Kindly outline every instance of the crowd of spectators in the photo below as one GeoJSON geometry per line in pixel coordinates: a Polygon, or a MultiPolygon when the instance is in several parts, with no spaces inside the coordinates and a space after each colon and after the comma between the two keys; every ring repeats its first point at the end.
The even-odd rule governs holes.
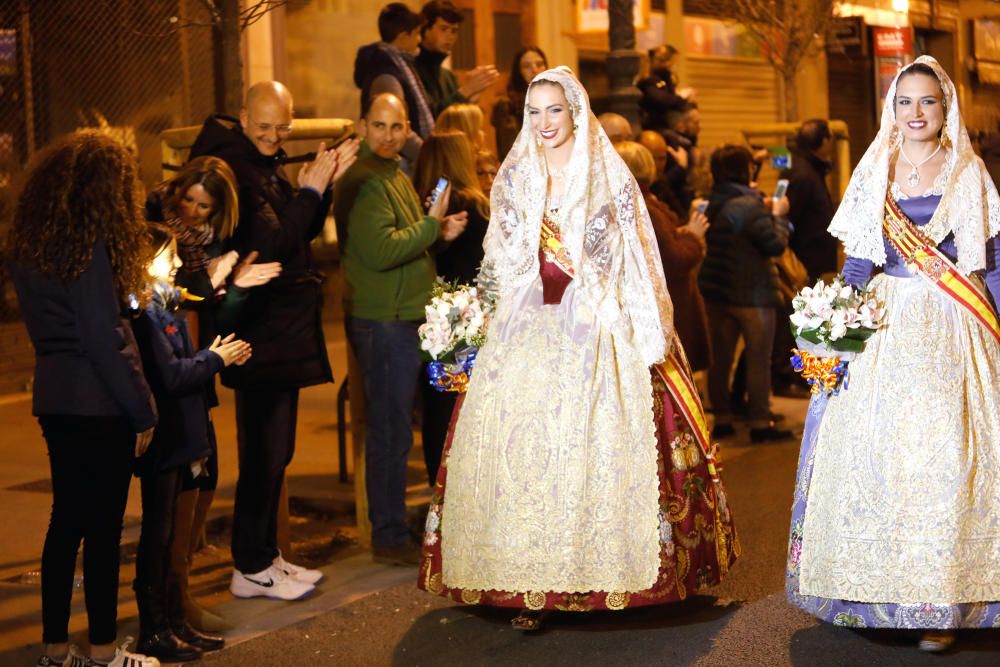
{"type": "MultiPolygon", "coordinates": [[[[34,164],[17,207],[9,244],[9,268],[38,357],[34,402],[52,462],[54,504],[42,562],[45,664],[76,664],[67,633],[74,557],[82,539],[93,664],[155,665],[151,658],[184,662],[221,647],[225,620],[196,605],[187,590],[191,555],[219,481],[218,454],[210,411],[217,403],[214,376],[235,391],[239,468],[233,524],[231,592],[237,596],[298,600],[312,592],[323,573],[290,563],[278,548],[278,526],[286,469],[294,455],[299,390],[333,380],[321,323],[321,278],[309,248],[333,211],[346,286],[343,304],[347,337],[360,371],[351,378],[366,398],[365,479],[375,561],[414,565],[420,557],[406,522],[407,461],[413,444],[411,416],[419,405],[428,483],[436,480],[456,394],[417,389],[422,366],[417,333],[434,280],[475,282],[490,216],[490,191],[500,165],[522,126],[527,83],[549,65],[540,48],[526,45],[512,60],[506,91],[489,114],[497,149],[490,147],[479,97],[499,79],[494,65],[476,67],[460,81],[443,63],[453,50],[463,17],[450,0],[432,0],[418,13],[398,1],[385,6],[378,19],[380,41],[358,48],[354,77],[361,94],[358,134],[330,148],[322,142],[293,185],[285,172],[285,148],[294,120],[293,94],[277,81],[251,85],[238,119],[215,114],[206,120],[182,169],[141,202],[133,156],[106,136],[81,131],[47,149],[34,164]],[[143,521],[134,587],[140,614],[139,655],[115,645],[119,542],[129,477],[141,476],[143,521]]],[[[673,304],[676,330],[693,371],[706,371],[718,438],[731,435],[742,392],[731,385],[738,338],[745,340],[747,411],[753,441],[787,437],[769,407],[772,347],[782,308],[774,261],[791,245],[814,278],[836,269],[836,246],[821,239],[832,203],[823,178],[829,169],[831,133],[823,121],[808,121],[799,133],[788,196],[769,200],[753,187],[753,155],[743,146],[725,146],[712,153],[709,184],[699,175],[708,161],[698,145],[700,120],[693,89],[678,88],[670,66],[677,52],[666,46],[650,51],[651,75],[642,80],[642,132],[618,114],[601,114],[600,123],[635,177],[650,215],[673,304]]]]}

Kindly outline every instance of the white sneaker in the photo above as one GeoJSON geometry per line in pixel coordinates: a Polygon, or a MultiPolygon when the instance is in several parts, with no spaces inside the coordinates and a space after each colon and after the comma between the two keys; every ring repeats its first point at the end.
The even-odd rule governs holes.
{"type": "MultiPolygon", "coordinates": [[[[157,658],[136,653],[131,652],[127,650],[128,645],[133,641],[133,637],[127,637],[125,641],[117,648],[113,658],[107,667],[161,667],[161,664],[157,658]]],[[[102,664],[92,660],[91,664],[96,666],[102,664]]]]}
{"type": "Polygon", "coordinates": [[[87,658],[80,653],[76,645],[69,645],[66,657],[60,661],[55,660],[47,655],[43,655],[36,664],[36,667],[86,667],[88,663],[87,658]]]}
{"type": "Polygon", "coordinates": [[[312,584],[293,578],[280,569],[273,565],[260,572],[247,574],[234,569],[230,586],[230,590],[233,595],[240,598],[263,597],[284,600],[299,600],[310,594],[315,588],[312,584]]]}
{"type": "Polygon", "coordinates": [[[286,561],[279,552],[272,565],[276,568],[281,570],[290,577],[299,581],[314,585],[321,581],[325,576],[320,570],[314,569],[309,569],[286,561]]]}

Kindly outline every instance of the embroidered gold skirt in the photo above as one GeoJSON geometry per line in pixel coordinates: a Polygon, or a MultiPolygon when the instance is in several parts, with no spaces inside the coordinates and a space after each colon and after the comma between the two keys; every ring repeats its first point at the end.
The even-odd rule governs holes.
{"type": "Polygon", "coordinates": [[[636,351],[615,341],[576,300],[572,285],[559,305],[542,305],[541,285],[537,282],[500,306],[487,343],[479,353],[470,388],[455,412],[427,522],[419,584],[423,589],[464,602],[535,609],[554,608],[573,610],[613,609],[678,600],[719,581],[735,559],[738,547],[727,509],[716,506],[704,457],[659,377],[643,364],[636,351]]]}
{"type": "Polygon", "coordinates": [[[870,340],[865,351],[851,363],[848,389],[830,398],[819,426],[801,536],[799,595],[873,603],[958,603],[1000,600],[1000,351],[992,338],[971,316],[921,279],[884,276],[874,278],[873,287],[888,306],[887,326],[870,340]]]}

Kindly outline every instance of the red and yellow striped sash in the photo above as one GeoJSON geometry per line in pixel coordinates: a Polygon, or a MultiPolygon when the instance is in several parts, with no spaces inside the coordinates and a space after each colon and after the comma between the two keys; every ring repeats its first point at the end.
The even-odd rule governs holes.
{"type": "Polygon", "coordinates": [[[655,368],[687,421],[705,457],[708,471],[713,481],[717,482],[719,478],[715,464],[714,448],[712,447],[708,425],[703,406],[691,376],[676,349],[662,363],[658,364],[655,368]]]}
{"type": "Polygon", "coordinates": [[[931,284],[971,314],[992,336],[1000,345],[1000,323],[984,292],[957,269],[953,264],[901,209],[890,193],[886,198],[883,231],[889,242],[906,262],[909,269],[915,270],[931,284]]]}
{"type": "Polygon", "coordinates": [[[554,264],[570,277],[575,276],[572,260],[566,247],[563,243],[557,227],[546,214],[543,218],[541,226],[540,245],[548,261],[554,264]]]}

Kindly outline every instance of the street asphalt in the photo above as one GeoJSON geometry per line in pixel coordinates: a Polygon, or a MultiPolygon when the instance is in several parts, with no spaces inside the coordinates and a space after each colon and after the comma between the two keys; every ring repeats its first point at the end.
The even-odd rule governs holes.
{"type": "MultiPolygon", "coordinates": [[[[233,623],[227,648],[202,660],[209,666],[357,665],[361,666],[554,665],[574,664],[735,666],[1000,665],[1000,636],[994,631],[967,632],[947,655],[929,656],[917,651],[913,634],[884,631],[860,632],[822,624],[786,603],[783,592],[785,555],[798,441],[750,446],[744,429],[723,445],[724,476],[744,551],[725,583],[681,604],[593,614],[557,613],[547,618],[541,632],[525,634],[510,629],[512,611],[462,606],[416,589],[416,570],[373,564],[367,551],[356,544],[351,515],[343,513],[352,498],[349,485],[338,484],[334,384],[303,391],[296,456],[289,470],[289,488],[293,503],[293,559],[323,569],[328,577],[311,599],[294,603],[232,599],[226,590],[231,570],[224,524],[231,509],[236,472],[231,393],[225,392],[214,418],[220,436],[221,482],[213,517],[223,528],[214,535],[217,548],[196,555],[193,588],[200,601],[233,623]]],[[[0,667],[36,664],[40,649],[40,600],[36,572],[48,514],[47,457],[26,396],[0,397],[4,465],[0,467],[0,503],[5,540],[0,540],[0,667]]],[[[120,591],[120,635],[136,633],[135,609],[130,589],[133,565],[126,557],[120,591]]],[[[410,500],[416,510],[428,498],[419,450],[411,457],[410,500]]],[[[125,553],[134,552],[140,510],[135,483],[125,518],[125,553]]],[[[775,405],[793,428],[800,428],[806,401],[777,398],[775,405]]],[[[338,325],[327,330],[337,378],[343,378],[344,337],[338,325]]],[[[82,642],[86,625],[82,591],[76,591],[70,628],[74,641],[82,642]]]]}
{"type": "MultiPolygon", "coordinates": [[[[740,433],[724,450],[724,476],[743,546],[743,554],[727,581],[715,589],[680,604],[603,613],[557,613],[547,618],[541,631],[527,634],[510,629],[512,611],[459,605],[416,589],[413,581],[391,587],[298,624],[266,634],[205,658],[204,663],[213,667],[245,665],[396,665],[400,666],[519,665],[617,665],[778,666],[817,667],[849,665],[1000,665],[1000,635],[990,630],[961,634],[955,648],[943,655],[926,655],[916,649],[916,634],[891,631],[858,631],[822,624],[787,603],[783,593],[786,543],[798,446],[796,441],[754,446],[746,444],[746,433],[740,433]]],[[[799,429],[806,401],[779,398],[777,405],[799,429]]]]}

